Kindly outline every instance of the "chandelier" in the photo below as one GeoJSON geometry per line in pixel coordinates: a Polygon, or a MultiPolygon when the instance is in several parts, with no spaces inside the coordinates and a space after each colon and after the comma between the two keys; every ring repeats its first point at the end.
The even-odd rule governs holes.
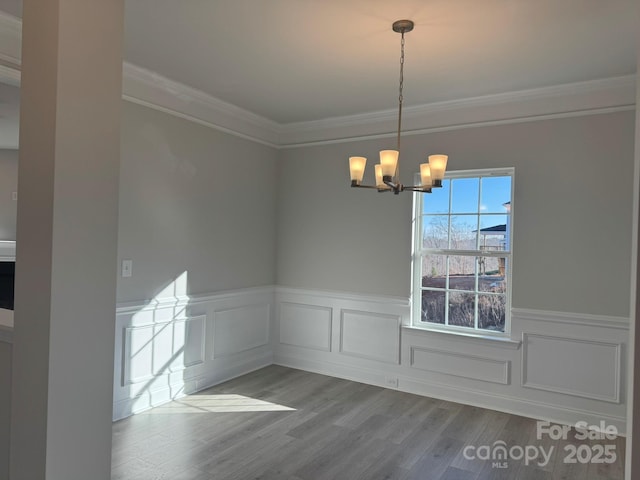
{"type": "Polygon", "coordinates": [[[399,174],[399,159],[401,136],[404,76],[405,42],[405,33],[412,31],[415,23],[410,20],[398,20],[392,24],[393,31],[401,34],[400,78],[399,85],[398,107],[397,150],[380,150],[380,163],[375,165],[375,186],[362,184],[367,157],[354,156],[349,158],[351,182],[351,187],[376,189],[380,192],[392,191],[395,195],[405,190],[425,193],[431,193],[433,187],[441,187],[447,164],[448,156],[440,154],[428,156],[428,163],[420,164],[420,185],[412,186],[403,185],[400,181],[399,174]]]}

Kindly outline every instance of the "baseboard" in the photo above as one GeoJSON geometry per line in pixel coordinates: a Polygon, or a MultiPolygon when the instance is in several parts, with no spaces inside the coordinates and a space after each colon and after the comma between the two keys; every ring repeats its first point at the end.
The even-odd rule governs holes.
{"type": "MultiPolygon", "coordinates": [[[[598,425],[602,420],[608,425],[614,425],[621,436],[625,436],[626,428],[626,419],[622,417],[610,416],[595,412],[568,408],[511,396],[500,395],[472,389],[430,382],[404,375],[397,375],[399,385],[396,389],[405,392],[512,414],[561,424],[574,425],[579,421],[585,421],[592,425],[598,425]]],[[[385,381],[385,375],[378,370],[324,361],[320,362],[290,355],[276,355],[274,361],[278,365],[289,367],[363,383],[389,388],[385,381]]]]}
{"type": "Polygon", "coordinates": [[[217,369],[206,375],[199,377],[196,383],[196,389],[187,393],[189,394],[204,390],[211,387],[252,372],[268,366],[273,365],[274,361],[273,353],[269,352],[254,360],[242,364],[232,365],[222,369],[217,369]]]}
{"type": "Polygon", "coordinates": [[[113,413],[113,422],[117,421],[162,405],[185,396],[199,392],[246,374],[250,373],[273,364],[273,356],[271,352],[249,362],[211,371],[197,377],[191,378],[182,383],[152,390],[136,397],[123,399],[114,402],[113,413]]]}

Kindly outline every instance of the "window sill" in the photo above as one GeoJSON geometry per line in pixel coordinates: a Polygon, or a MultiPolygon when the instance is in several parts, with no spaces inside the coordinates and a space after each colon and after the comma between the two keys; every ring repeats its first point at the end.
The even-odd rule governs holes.
{"type": "Polygon", "coordinates": [[[519,340],[515,340],[507,336],[485,335],[486,334],[467,332],[446,330],[434,328],[413,326],[413,324],[401,327],[408,333],[414,334],[414,333],[430,335],[430,334],[434,334],[450,336],[453,338],[459,338],[464,341],[469,341],[481,343],[488,346],[506,348],[516,350],[520,348],[522,342],[519,340]]]}

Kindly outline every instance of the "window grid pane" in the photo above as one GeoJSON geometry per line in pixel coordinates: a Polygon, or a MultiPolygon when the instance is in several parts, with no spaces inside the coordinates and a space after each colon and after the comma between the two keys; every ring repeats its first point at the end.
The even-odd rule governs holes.
{"type": "Polygon", "coordinates": [[[469,328],[501,331],[504,326],[507,284],[506,257],[491,257],[464,255],[444,255],[434,254],[423,257],[421,276],[422,280],[423,314],[420,321],[469,328]],[[492,262],[498,270],[487,271],[491,266],[486,263],[487,259],[492,262]]]}
{"type": "Polygon", "coordinates": [[[508,286],[508,266],[510,262],[510,228],[511,174],[495,177],[479,176],[450,179],[433,209],[428,208],[428,198],[421,197],[423,212],[418,218],[420,225],[420,249],[416,258],[421,260],[418,291],[422,299],[420,321],[455,327],[485,330],[504,331],[505,327],[508,286]],[[448,202],[449,212],[442,211],[448,202]]]}
{"type": "Polygon", "coordinates": [[[449,229],[450,217],[447,215],[430,215],[422,217],[422,222],[423,226],[422,231],[422,248],[427,249],[449,249],[449,229]]]}
{"type": "Polygon", "coordinates": [[[446,311],[445,307],[446,303],[446,294],[445,290],[439,291],[425,289],[422,291],[421,300],[421,321],[426,322],[440,324],[446,324],[446,311]]]}

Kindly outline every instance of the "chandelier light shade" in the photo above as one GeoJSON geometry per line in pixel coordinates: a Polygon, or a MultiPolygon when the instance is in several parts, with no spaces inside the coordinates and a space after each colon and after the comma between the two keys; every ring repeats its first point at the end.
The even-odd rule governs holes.
{"type": "Polygon", "coordinates": [[[387,190],[390,188],[383,182],[382,167],[379,163],[374,166],[376,182],[376,188],[380,191],[387,190]]]}
{"type": "Polygon", "coordinates": [[[430,167],[431,177],[433,182],[433,186],[438,187],[442,187],[442,181],[444,178],[445,173],[448,159],[448,155],[439,154],[434,155],[430,155],[428,164],[430,167]]]}
{"type": "Polygon", "coordinates": [[[433,185],[432,180],[431,167],[429,163],[424,163],[420,165],[420,172],[421,184],[424,189],[430,191],[433,185]]]}
{"type": "Polygon", "coordinates": [[[399,151],[395,150],[384,150],[380,152],[380,162],[383,180],[388,181],[395,175],[398,161],[399,151]]]}
{"type": "Polygon", "coordinates": [[[375,178],[375,186],[366,185],[362,183],[366,164],[366,157],[354,156],[349,158],[351,182],[351,187],[366,188],[373,188],[381,192],[391,191],[395,194],[405,191],[413,191],[425,193],[431,193],[433,187],[441,187],[446,169],[448,157],[442,154],[428,156],[428,163],[420,164],[420,171],[421,185],[409,186],[401,184],[399,176],[399,163],[402,117],[404,74],[404,64],[405,56],[404,49],[405,41],[404,34],[413,30],[415,24],[410,20],[398,20],[392,24],[393,30],[401,35],[400,77],[398,106],[397,150],[380,150],[380,163],[374,166],[375,178]]]}
{"type": "Polygon", "coordinates": [[[364,174],[366,163],[366,157],[350,157],[349,161],[350,165],[351,179],[352,183],[355,182],[358,186],[362,182],[364,174]]]}

